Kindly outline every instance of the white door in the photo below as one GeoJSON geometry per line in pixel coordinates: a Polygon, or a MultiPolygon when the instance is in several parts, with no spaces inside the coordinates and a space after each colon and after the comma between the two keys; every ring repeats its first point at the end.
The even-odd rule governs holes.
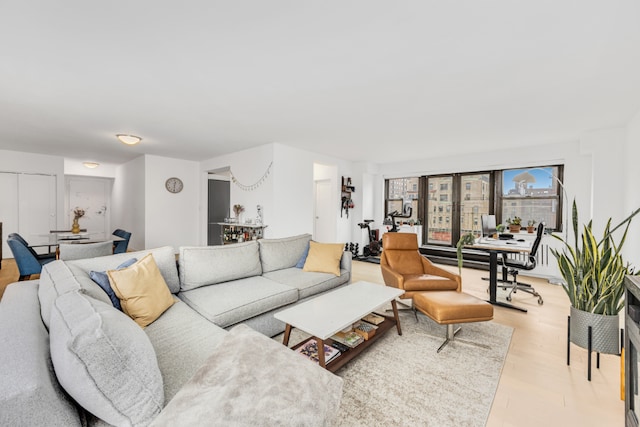
{"type": "Polygon", "coordinates": [[[19,232],[29,243],[43,240],[43,236],[47,237],[51,229],[56,229],[56,177],[47,175],[21,174],[18,177],[19,207],[19,232]]]}
{"type": "Polygon", "coordinates": [[[113,230],[110,229],[110,206],[111,180],[109,179],[78,177],[67,177],[68,201],[68,218],[67,223],[70,230],[73,217],[73,211],[77,208],[84,209],[85,215],[79,221],[81,229],[87,229],[87,232],[95,234],[95,238],[102,239],[112,234],[113,230]]]}
{"type": "Polygon", "coordinates": [[[315,199],[314,236],[314,240],[321,242],[331,242],[335,240],[335,206],[338,202],[332,204],[332,188],[330,180],[319,180],[315,182],[315,199]]]}

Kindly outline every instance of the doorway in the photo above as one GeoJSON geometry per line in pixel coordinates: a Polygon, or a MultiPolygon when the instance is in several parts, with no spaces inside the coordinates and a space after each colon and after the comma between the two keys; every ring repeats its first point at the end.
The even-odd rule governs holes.
{"type": "Polygon", "coordinates": [[[209,174],[208,183],[208,200],[207,223],[207,245],[223,245],[223,226],[221,225],[230,215],[229,209],[230,207],[230,184],[229,177],[209,174]]]}
{"type": "Polygon", "coordinates": [[[332,189],[331,180],[327,179],[315,181],[315,198],[314,221],[314,240],[321,242],[330,242],[334,240],[334,227],[332,217],[335,213],[335,209],[332,209],[332,189]]]}

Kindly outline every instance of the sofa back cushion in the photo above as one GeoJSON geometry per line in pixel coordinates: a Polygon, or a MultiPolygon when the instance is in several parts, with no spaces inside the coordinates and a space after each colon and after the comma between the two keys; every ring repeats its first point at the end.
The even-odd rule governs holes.
{"type": "Polygon", "coordinates": [[[287,268],[295,267],[302,256],[309,246],[311,238],[310,233],[301,235],[276,239],[262,239],[258,241],[260,248],[260,259],[262,266],[262,271],[266,273],[287,268]]]}
{"type": "Polygon", "coordinates": [[[65,261],[54,261],[45,265],[42,270],[40,277],[40,282],[38,290],[38,296],[40,303],[40,309],[43,322],[48,329],[50,324],[51,309],[56,298],[68,292],[75,291],[80,291],[98,300],[110,303],[109,296],[94,282],[89,277],[75,276],[65,261]]]}
{"type": "Polygon", "coordinates": [[[179,268],[181,290],[185,291],[208,285],[255,276],[262,274],[258,245],[256,241],[241,243],[223,246],[191,247],[180,247],[179,268]]]}
{"type": "Polygon", "coordinates": [[[163,382],[154,350],[146,334],[134,321],[108,303],[98,301],[76,290],[62,295],[55,300],[51,314],[50,341],[51,357],[58,380],[62,386],[85,410],[112,425],[147,425],[159,414],[164,404],[163,382]]]}
{"type": "Polygon", "coordinates": [[[79,260],[67,261],[69,268],[76,277],[83,276],[90,280],[89,275],[91,271],[104,271],[117,269],[119,265],[131,258],[141,259],[149,253],[153,254],[156,263],[172,294],[177,294],[180,290],[180,283],[178,275],[174,248],[169,246],[140,251],[123,253],[100,257],[79,260]]]}
{"type": "Polygon", "coordinates": [[[0,403],[0,426],[81,426],[78,410],[72,401],[61,388],[54,371],[49,352],[49,335],[42,322],[38,298],[38,281],[28,281],[11,284],[7,287],[0,302],[0,403]]]}

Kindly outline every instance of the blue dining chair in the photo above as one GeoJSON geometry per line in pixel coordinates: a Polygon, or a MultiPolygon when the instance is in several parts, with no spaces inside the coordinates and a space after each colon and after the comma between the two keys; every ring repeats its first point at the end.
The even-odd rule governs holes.
{"type": "Polygon", "coordinates": [[[7,242],[12,252],[19,270],[19,281],[29,280],[32,274],[40,274],[43,265],[55,260],[55,254],[39,255],[31,248],[26,243],[21,237],[9,236],[7,242]]]}
{"type": "Polygon", "coordinates": [[[113,254],[120,253],[125,253],[127,250],[129,242],[131,235],[131,233],[121,229],[116,229],[112,234],[119,237],[123,238],[124,240],[114,242],[114,247],[113,254]]]}
{"type": "Polygon", "coordinates": [[[7,238],[14,238],[21,242],[25,246],[29,249],[33,256],[40,260],[55,258],[56,254],[55,250],[51,253],[51,247],[56,245],[40,245],[49,247],[49,252],[45,254],[38,254],[31,246],[22,236],[17,233],[10,233],[7,238]]]}

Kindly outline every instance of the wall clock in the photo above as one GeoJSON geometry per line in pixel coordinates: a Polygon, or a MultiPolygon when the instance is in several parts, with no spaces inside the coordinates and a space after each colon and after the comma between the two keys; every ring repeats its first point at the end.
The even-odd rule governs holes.
{"type": "Polygon", "coordinates": [[[178,178],[174,177],[170,177],[172,178],[167,179],[165,183],[166,190],[172,193],[178,193],[182,190],[184,186],[182,180],[178,178]]]}

